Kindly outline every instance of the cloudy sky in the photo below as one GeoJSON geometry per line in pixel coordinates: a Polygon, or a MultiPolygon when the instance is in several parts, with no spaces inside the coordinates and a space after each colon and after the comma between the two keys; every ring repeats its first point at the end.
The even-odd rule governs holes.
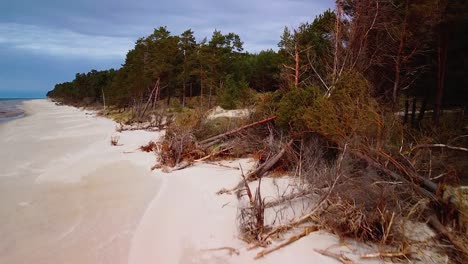
{"type": "Polygon", "coordinates": [[[232,32],[239,34],[247,51],[257,52],[263,49],[276,48],[284,26],[297,26],[300,22],[311,21],[316,15],[333,6],[334,0],[153,0],[0,0],[0,97],[41,97],[57,83],[72,80],[76,72],[86,72],[93,69],[119,68],[123,62],[127,51],[132,48],[136,39],[150,34],[155,27],[166,26],[174,34],[178,34],[191,27],[198,39],[210,36],[215,28],[225,33],[232,32]]]}

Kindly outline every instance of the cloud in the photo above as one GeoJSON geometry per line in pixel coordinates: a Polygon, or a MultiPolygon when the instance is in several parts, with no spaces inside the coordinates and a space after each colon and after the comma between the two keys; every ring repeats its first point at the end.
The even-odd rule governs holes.
{"type": "Polygon", "coordinates": [[[216,28],[224,33],[233,32],[239,34],[244,44],[244,50],[251,52],[257,52],[266,49],[276,49],[284,26],[295,27],[300,23],[313,20],[315,16],[334,6],[334,0],[78,0],[0,0],[0,98],[3,91],[42,90],[51,89],[55,83],[72,79],[76,72],[85,72],[94,69],[118,68],[123,63],[127,51],[132,48],[137,38],[150,35],[155,27],[167,26],[173,35],[177,35],[190,28],[194,31],[198,41],[205,37],[210,38],[212,33],[216,28]]]}
{"type": "Polygon", "coordinates": [[[52,28],[14,23],[0,23],[0,46],[40,54],[62,57],[79,57],[84,58],[107,59],[123,58],[128,50],[134,46],[134,39],[127,37],[121,37],[98,35],[90,35],[76,32],[66,29],[52,28]]]}
{"type": "MultiPolygon", "coordinates": [[[[333,7],[333,0],[193,0],[162,0],[158,1],[150,0],[91,0],[69,1],[45,0],[38,2],[34,0],[16,0],[6,4],[0,4],[0,22],[10,22],[26,25],[40,26],[44,29],[61,27],[61,31],[72,31],[73,33],[85,35],[82,39],[88,39],[94,36],[100,37],[104,35],[109,38],[130,39],[129,43],[133,43],[138,38],[150,34],[155,27],[166,26],[174,34],[179,34],[190,27],[200,41],[203,37],[210,37],[215,28],[225,33],[232,32],[239,34],[244,42],[246,51],[254,52],[276,47],[284,26],[297,26],[300,22],[311,21],[314,17],[328,8],[333,7]],[[1,12],[2,8],[12,12],[1,12]],[[23,8],[28,5],[35,8],[23,8]]],[[[105,38],[96,42],[106,42],[105,38]]],[[[95,43],[95,39],[90,42],[95,43]]]]}

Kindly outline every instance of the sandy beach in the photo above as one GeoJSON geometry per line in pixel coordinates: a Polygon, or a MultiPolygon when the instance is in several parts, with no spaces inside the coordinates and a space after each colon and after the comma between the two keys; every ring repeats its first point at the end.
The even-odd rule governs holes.
{"type": "Polygon", "coordinates": [[[147,153],[137,152],[123,155],[123,151],[133,151],[141,145],[155,138],[159,134],[140,131],[120,134],[120,147],[112,147],[109,138],[115,133],[114,122],[71,107],[59,106],[45,100],[26,101],[23,106],[27,117],[0,124],[0,263],[10,264],[23,263],[126,263],[131,238],[147,206],[159,189],[158,180],[150,175],[150,168],[155,156],[147,153]]]}
{"type": "MultiPolygon", "coordinates": [[[[247,170],[255,164],[251,159],[224,161],[224,166],[201,163],[183,170],[170,173],[149,170],[155,162],[155,154],[138,151],[138,147],[161,136],[160,132],[133,131],[116,133],[114,122],[89,112],[66,106],[58,106],[46,100],[33,100],[24,103],[23,108],[27,114],[25,118],[10,121],[0,125],[0,196],[0,264],[36,263],[127,263],[134,264],[157,263],[273,263],[286,263],[294,259],[294,263],[341,263],[335,259],[317,253],[314,249],[331,249],[335,252],[344,253],[350,257],[377,250],[371,247],[341,241],[335,236],[322,231],[315,232],[304,238],[259,260],[253,258],[262,249],[248,250],[249,245],[239,239],[237,224],[238,200],[235,195],[216,195],[220,189],[234,185],[240,180],[240,170],[228,167],[240,167],[247,170]],[[117,133],[120,137],[119,146],[111,146],[110,138],[117,133]],[[237,254],[232,254],[227,248],[235,249],[237,254]]],[[[268,188],[272,187],[272,180],[266,178],[264,196],[269,198],[268,188]]],[[[381,263],[376,259],[361,263],[381,263]]]]}

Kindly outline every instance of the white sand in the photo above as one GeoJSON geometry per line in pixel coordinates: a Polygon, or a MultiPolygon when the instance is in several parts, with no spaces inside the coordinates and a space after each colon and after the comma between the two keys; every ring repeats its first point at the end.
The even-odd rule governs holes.
{"type": "MultiPolygon", "coordinates": [[[[273,264],[296,263],[341,263],[334,259],[321,255],[313,249],[327,249],[356,259],[359,254],[374,251],[370,247],[339,242],[339,238],[321,231],[314,233],[257,261],[253,259],[260,249],[247,251],[248,245],[239,239],[236,220],[238,203],[237,197],[233,195],[216,195],[217,190],[233,187],[240,179],[240,171],[208,164],[201,164],[168,174],[148,170],[155,162],[154,154],[138,152],[123,155],[123,151],[132,151],[144,144],[161,136],[156,132],[133,131],[121,133],[118,147],[110,146],[110,137],[116,133],[113,122],[71,107],[57,106],[44,100],[26,102],[25,107],[28,117],[0,125],[0,264],[33,263],[128,263],[132,264],[161,263],[209,263],[269,263],[273,264]],[[240,251],[240,255],[230,256],[226,250],[212,250],[223,247],[232,247],[240,251]]],[[[254,165],[251,160],[225,161],[225,165],[238,166],[241,162],[243,170],[247,170],[254,165]]],[[[274,187],[271,180],[266,180],[264,196],[273,195],[274,187]]],[[[380,263],[378,259],[369,262],[380,263]]]]}
{"type": "Polygon", "coordinates": [[[44,100],[26,101],[24,106],[27,117],[0,124],[0,264],[30,263],[126,263],[131,238],[147,205],[158,191],[159,187],[158,179],[151,175],[150,168],[154,161],[154,154],[138,152],[123,155],[123,151],[132,151],[151,139],[155,139],[159,134],[140,131],[120,134],[120,147],[111,146],[110,138],[115,132],[114,123],[106,119],[95,117],[75,108],[55,105],[44,100]]]}
{"type": "Polygon", "coordinates": [[[252,112],[252,110],[246,109],[242,109],[226,110],[219,106],[215,107],[216,108],[211,109],[207,117],[207,119],[211,119],[210,120],[223,117],[232,118],[247,118],[252,112]]]}

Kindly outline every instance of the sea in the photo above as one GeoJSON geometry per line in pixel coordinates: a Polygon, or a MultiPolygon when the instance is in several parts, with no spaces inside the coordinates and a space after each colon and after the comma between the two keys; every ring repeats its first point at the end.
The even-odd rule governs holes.
{"type": "Polygon", "coordinates": [[[24,117],[24,111],[18,107],[22,104],[22,102],[30,99],[18,99],[0,98],[0,122],[8,121],[10,120],[19,118],[24,117]]]}

